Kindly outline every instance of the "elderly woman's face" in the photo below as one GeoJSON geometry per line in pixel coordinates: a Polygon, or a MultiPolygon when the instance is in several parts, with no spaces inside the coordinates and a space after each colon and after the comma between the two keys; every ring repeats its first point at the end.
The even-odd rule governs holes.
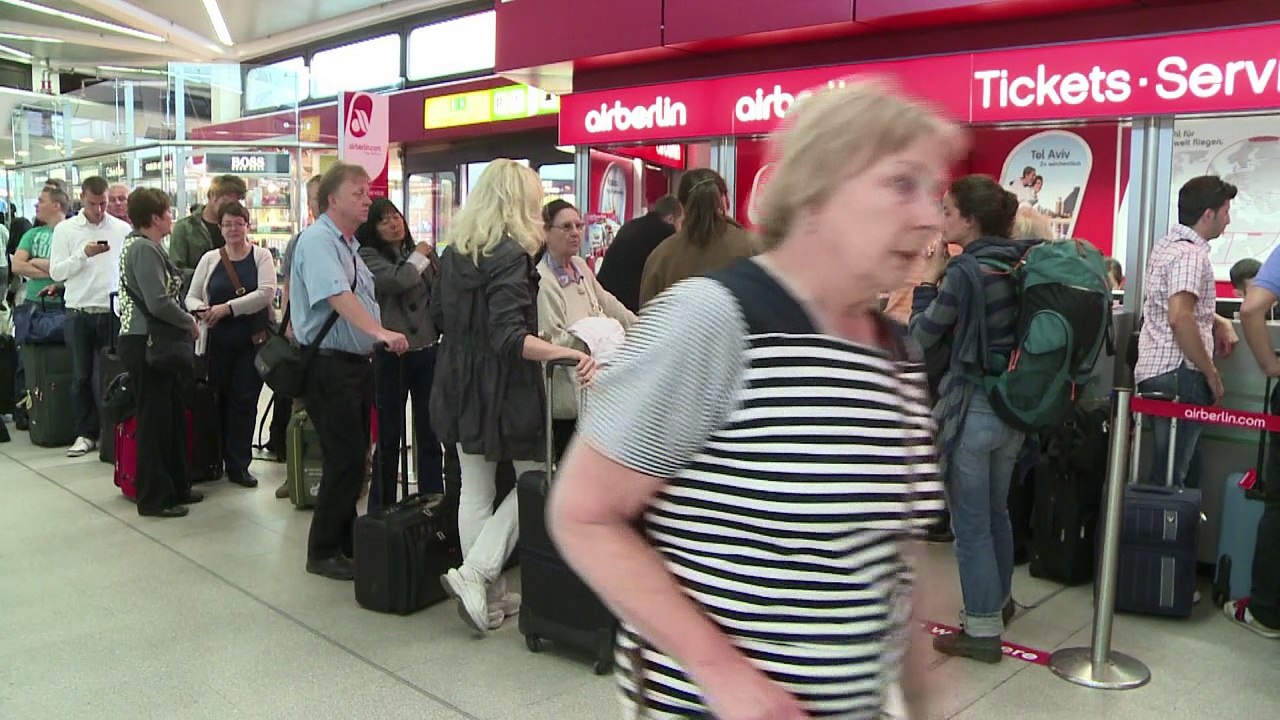
{"type": "Polygon", "coordinates": [[[931,243],[937,243],[942,221],[942,188],[948,172],[945,159],[950,156],[945,138],[927,135],[917,140],[900,153],[884,157],[869,168],[848,178],[817,213],[818,229],[834,256],[831,260],[845,265],[852,281],[862,288],[870,286],[881,292],[896,290],[906,283],[909,272],[931,243]]]}
{"type": "Polygon", "coordinates": [[[551,227],[546,230],[547,251],[557,260],[561,260],[579,252],[583,238],[584,226],[582,219],[577,210],[570,208],[566,208],[559,211],[553,219],[551,227]]]}

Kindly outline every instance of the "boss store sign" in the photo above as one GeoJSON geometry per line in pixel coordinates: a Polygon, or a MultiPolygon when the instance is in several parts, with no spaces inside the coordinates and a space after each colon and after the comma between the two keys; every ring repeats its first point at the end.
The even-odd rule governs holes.
{"type": "Polygon", "coordinates": [[[224,153],[210,152],[205,155],[206,172],[213,174],[263,175],[289,175],[291,166],[289,152],[271,153],[224,153]]]}

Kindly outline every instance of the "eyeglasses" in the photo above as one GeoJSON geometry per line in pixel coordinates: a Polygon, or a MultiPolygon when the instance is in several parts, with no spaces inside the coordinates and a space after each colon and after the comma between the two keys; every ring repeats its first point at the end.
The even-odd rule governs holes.
{"type": "Polygon", "coordinates": [[[220,226],[222,230],[228,230],[243,229],[248,227],[247,223],[242,221],[238,222],[223,222],[220,226]]]}
{"type": "Polygon", "coordinates": [[[577,223],[565,223],[558,225],[553,225],[552,227],[566,232],[581,231],[586,227],[585,223],[579,222],[577,223]]]}

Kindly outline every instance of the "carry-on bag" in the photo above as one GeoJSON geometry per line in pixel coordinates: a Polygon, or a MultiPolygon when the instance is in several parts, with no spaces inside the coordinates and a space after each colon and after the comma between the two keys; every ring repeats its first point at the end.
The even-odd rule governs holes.
{"type": "Polygon", "coordinates": [[[314,507],[322,476],[322,455],[318,435],[305,410],[295,412],[290,420],[288,428],[286,473],[290,501],[298,509],[308,509],[314,507]]]}
{"type": "Polygon", "coordinates": [[[420,494],[408,495],[408,430],[401,435],[399,456],[401,500],[357,518],[353,529],[355,595],[358,605],[379,612],[409,615],[449,597],[438,579],[441,575],[462,564],[463,559],[453,519],[444,512],[440,498],[429,499],[420,494]]]}
{"type": "MultiPolygon", "coordinates": [[[[118,332],[111,335],[108,345],[99,352],[97,368],[97,395],[101,401],[115,378],[126,371],[124,364],[118,353],[118,332]]],[[[102,408],[103,402],[99,403],[99,423],[100,427],[99,460],[105,463],[114,463],[115,449],[114,437],[116,424],[102,408]]],[[[118,294],[113,292],[109,296],[109,308],[112,315],[117,315],[116,303],[118,294]]]]}
{"type": "MultiPolygon", "coordinates": [[[[1121,529],[1115,610],[1123,612],[1188,618],[1193,610],[1196,585],[1197,551],[1201,509],[1201,494],[1199,490],[1173,486],[1172,448],[1176,447],[1178,419],[1172,418],[1169,435],[1170,455],[1166,462],[1167,472],[1165,486],[1136,483],[1136,472],[1131,473],[1130,484],[1125,487],[1121,529]]],[[[1136,468],[1142,434],[1141,414],[1135,412],[1132,467],[1136,468]]],[[[1176,400],[1166,395],[1146,394],[1144,398],[1158,400],[1176,400]]]]}
{"type": "Polygon", "coordinates": [[[1106,407],[1087,408],[1078,404],[1061,427],[1045,435],[1040,461],[1035,472],[1035,494],[1032,515],[1032,539],[1029,545],[1030,562],[1029,571],[1032,576],[1071,585],[1088,583],[1093,579],[1095,564],[1095,536],[1100,512],[1109,443],[1109,413],[1106,407]]]}
{"type": "Polygon", "coordinates": [[[114,483],[126,498],[136,502],[136,481],[138,465],[138,456],[137,421],[136,417],[131,417],[113,426],[113,435],[109,440],[104,437],[104,442],[111,442],[114,448],[114,483]]]}
{"type": "Polygon", "coordinates": [[[555,469],[551,388],[552,371],[558,366],[574,365],[573,361],[554,361],[546,364],[548,395],[546,405],[546,470],[527,472],[518,478],[517,485],[520,531],[519,550],[523,598],[519,618],[519,629],[525,637],[527,647],[534,652],[542,652],[547,641],[594,652],[594,668],[596,674],[605,674],[612,669],[617,621],[605,605],[565,562],[554,545],[547,530],[545,515],[548,488],[555,469]]]}
{"type": "MultiPolygon", "coordinates": [[[[1263,500],[1264,479],[1280,471],[1280,447],[1276,446],[1270,433],[1263,429],[1259,434],[1256,462],[1251,473],[1236,473],[1227,477],[1224,487],[1217,565],[1212,599],[1219,608],[1229,600],[1247,596],[1250,590],[1258,526],[1265,508],[1263,500]]],[[[1268,377],[1264,397],[1264,412],[1273,415],[1280,406],[1280,386],[1268,377]]]]}
{"type": "Polygon", "coordinates": [[[9,414],[14,412],[17,400],[15,382],[18,358],[16,342],[12,335],[0,333],[0,414],[9,414]]]}
{"type": "Polygon", "coordinates": [[[186,404],[189,477],[192,484],[208,482],[220,479],[224,473],[222,447],[222,428],[218,395],[214,387],[204,380],[196,380],[188,395],[186,404]]]}
{"type": "Polygon", "coordinates": [[[43,447],[63,447],[71,445],[75,438],[75,423],[71,400],[72,371],[70,353],[65,345],[55,344],[38,345],[28,343],[22,347],[24,367],[26,371],[26,400],[29,404],[29,434],[32,444],[43,447]]]}

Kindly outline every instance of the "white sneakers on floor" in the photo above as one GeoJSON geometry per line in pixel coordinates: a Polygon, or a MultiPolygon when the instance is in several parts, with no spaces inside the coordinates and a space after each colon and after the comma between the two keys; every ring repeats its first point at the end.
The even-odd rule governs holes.
{"type": "Polygon", "coordinates": [[[1248,629],[1265,638],[1272,639],[1280,639],[1280,629],[1271,628],[1263,625],[1254,618],[1249,608],[1249,597],[1227,602],[1223,608],[1224,614],[1236,624],[1248,629]]]}
{"type": "Polygon", "coordinates": [[[457,601],[459,616],[468,626],[481,635],[500,627],[507,618],[520,612],[521,595],[507,592],[505,579],[501,577],[493,583],[486,583],[481,575],[468,566],[464,565],[441,576],[441,584],[448,595],[457,601]]]}
{"type": "Polygon", "coordinates": [[[97,441],[91,439],[86,437],[78,437],[66,453],[67,457],[76,458],[81,457],[97,449],[98,445],[97,441]]]}

